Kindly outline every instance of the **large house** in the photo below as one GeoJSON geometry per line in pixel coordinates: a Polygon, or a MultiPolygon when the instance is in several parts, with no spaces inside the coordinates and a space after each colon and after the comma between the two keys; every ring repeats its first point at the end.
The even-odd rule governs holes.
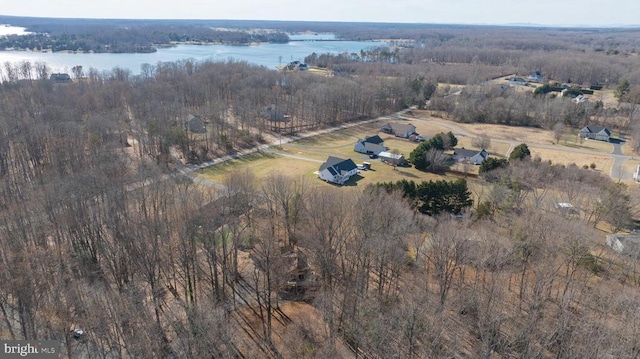
{"type": "Polygon", "coordinates": [[[326,181],[342,185],[353,176],[357,173],[357,165],[350,159],[342,159],[331,156],[320,166],[318,173],[318,177],[326,181]]]}
{"type": "Polygon", "coordinates": [[[356,143],[354,147],[354,151],[361,153],[378,155],[379,153],[388,150],[383,144],[383,139],[377,135],[369,136],[359,140],[356,143]]]}
{"type": "Polygon", "coordinates": [[[586,126],[580,130],[579,135],[581,138],[592,139],[609,142],[610,140],[611,132],[607,128],[599,126],[586,126]]]}
{"type": "Polygon", "coordinates": [[[408,138],[415,133],[416,127],[409,123],[387,123],[381,127],[381,131],[386,133],[393,134],[397,137],[408,138]]]}
{"type": "Polygon", "coordinates": [[[480,165],[483,162],[488,158],[488,153],[483,149],[479,151],[475,150],[471,150],[463,148],[458,149],[454,149],[453,159],[458,162],[468,162],[476,165],[480,165]]]}

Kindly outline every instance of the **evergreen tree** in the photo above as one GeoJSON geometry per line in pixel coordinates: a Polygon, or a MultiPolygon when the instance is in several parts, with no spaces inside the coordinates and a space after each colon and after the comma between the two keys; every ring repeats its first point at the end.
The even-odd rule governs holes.
{"type": "Polygon", "coordinates": [[[531,154],[529,149],[527,145],[524,143],[521,144],[515,147],[509,156],[509,160],[511,161],[516,160],[524,160],[530,158],[531,154]]]}
{"type": "Polygon", "coordinates": [[[496,169],[505,167],[508,165],[508,161],[505,159],[498,159],[493,157],[489,157],[484,161],[481,164],[479,168],[479,174],[482,174],[496,169]]]}

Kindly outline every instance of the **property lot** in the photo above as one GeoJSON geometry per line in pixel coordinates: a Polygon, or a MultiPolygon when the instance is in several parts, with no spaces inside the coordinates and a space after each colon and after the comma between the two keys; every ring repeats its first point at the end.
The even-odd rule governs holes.
{"type": "MultiPolygon", "coordinates": [[[[226,175],[235,170],[250,169],[258,179],[267,177],[273,173],[285,173],[290,176],[303,176],[309,178],[311,183],[327,185],[314,173],[329,156],[333,156],[346,159],[350,158],[358,164],[365,162],[370,162],[372,166],[371,170],[364,171],[347,182],[345,186],[355,186],[359,187],[380,182],[396,181],[404,178],[416,181],[443,179],[447,177],[429,173],[421,172],[412,167],[396,167],[383,163],[378,159],[372,159],[367,155],[355,152],[353,148],[357,139],[376,134],[380,135],[385,141],[385,145],[391,150],[396,150],[407,157],[418,144],[408,140],[378,132],[379,127],[387,121],[383,121],[329,133],[271,148],[268,152],[255,153],[211,167],[202,171],[199,176],[212,182],[222,183],[226,175]]],[[[441,132],[440,128],[432,130],[433,134],[441,132]]]]}
{"type": "MultiPolygon", "coordinates": [[[[346,186],[364,186],[371,183],[395,181],[405,178],[419,181],[445,178],[444,176],[418,171],[411,167],[393,167],[368,156],[354,151],[354,145],[358,139],[377,134],[384,140],[384,144],[389,150],[404,155],[406,159],[419,143],[378,131],[387,122],[404,122],[414,124],[417,132],[427,138],[439,133],[452,131],[458,138],[458,148],[477,149],[474,145],[474,137],[484,133],[492,139],[488,151],[492,157],[506,157],[514,146],[520,143],[528,143],[533,158],[538,156],[544,161],[566,165],[575,164],[580,167],[595,165],[595,170],[610,176],[614,160],[608,155],[614,147],[609,143],[592,140],[581,140],[574,134],[566,134],[556,144],[553,131],[531,128],[484,124],[463,124],[432,117],[425,111],[415,111],[413,119],[388,118],[362,125],[347,128],[273,147],[267,151],[253,154],[212,167],[201,172],[200,176],[210,181],[220,183],[228,173],[237,169],[251,169],[258,179],[265,178],[273,173],[285,173],[291,176],[299,176],[308,177],[314,184],[324,184],[315,173],[323,162],[330,156],[353,160],[356,164],[369,161],[372,165],[372,171],[363,171],[346,183],[346,186]]],[[[478,166],[456,163],[450,169],[477,175],[478,166]]],[[[630,174],[636,162],[629,161],[622,169],[630,174]]]]}
{"type": "Polygon", "coordinates": [[[574,153],[563,150],[558,150],[536,147],[533,145],[529,146],[532,158],[539,156],[543,161],[550,161],[554,164],[559,164],[566,165],[575,164],[580,167],[585,165],[590,166],[593,162],[596,166],[595,170],[599,171],[608,176],[610,173],[613,161],[609,156],[580,153],[574,153]]]}

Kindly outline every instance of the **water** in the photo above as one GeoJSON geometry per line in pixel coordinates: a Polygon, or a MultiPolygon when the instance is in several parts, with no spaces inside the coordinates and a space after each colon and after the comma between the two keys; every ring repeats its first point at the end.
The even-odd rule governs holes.
{"type": "Polygon", "coordinates": [[[192,59],[197,61],[210,60],[225,61],[231,59],[242,61],[271,68],[288,63],[295,60],[303,61],[305,57],[314,52],[318,54],[329,53],[335,54],[342,53],[358,53],[362,50],[380,46],[387,46],[387,42],[339,41],[321,41],[335,39],[333,34],[306,34],[290,36],[295,40],[317,40],[315,41],[295,41],[285,44],[264,44],[248,46],[213,45],[178,45],[174,47],[158,49],[156,53],[132,54],[111,54],[107,53],[91,54],[48,53],[24,51],[0,51],[0,66],[7,62],[18,63],[23,61],[36,62],[44,62],[51,68],[52,72],[62,72],[71,73],[71,68],[80,65],[86,71],[91,68],[101,71],[109,71],[116,67],[129,69],[134,75],[140,73],[142,64],[154,65],[160,62],[172,62],[188,59],[192,59]]]}

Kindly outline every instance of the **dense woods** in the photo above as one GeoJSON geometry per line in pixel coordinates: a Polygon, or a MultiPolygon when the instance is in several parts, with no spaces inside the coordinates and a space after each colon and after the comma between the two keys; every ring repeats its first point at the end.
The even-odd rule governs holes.
{"type": "MultiPolygon", "coordinates": [[[[526,144],[514,147],[511,160],[498,159],[483,167],[479,179],[405,180],[355,190],[311,183],[309,178],[288,176],[279,171],[262,177],[251,171],[231,171],[220,184],[187,175],[188,163],[200,163],[258,145],[281,134],[295,134],[389,114],[413,105],[458,121],[552,128],[579,127],[591,122],[612,125],[629,133],[629,142],[637,141],[640,129],[635,95],[639,90],[635,30],[512,29],[365,24],[349,28],[338,24],[335,31],[351,38],[373,29],[386,29],[388,38],[412,38],[409,45],[344,55],[310,54],[306,62],[325,68],[329,77],[301,71],[279,72],[237,61],[145,64],[138,75],[121,67],[105,73],[76,68],[73,83],[52,82],[46,63],[3,64],[0,81],[0,339],[59,340],[64,358],[498,358],[637,358],[640,321],[640,273],[636,257],[618,254],[603,246],[603,229],[614,232],[632,229],[640,203],[637,193],[592,169],[558,165],[533,158],[526,144]],[[487,84],[489,79],[508,74],[525,73],[538,69],[558,80],[587,85],[597,83],[612,91],[625,79],[616,108],[597,102],[578,105],[566,99],[487,84]],[[580,210],[561,211],[553,204],[569,202],[580,210]]],[[[430,171],[458,140],[448,132],[417,145],[412,164],[430,171]]],[[[275,31],[302,29],[301,23],[274,24],[275,31]]]]}

